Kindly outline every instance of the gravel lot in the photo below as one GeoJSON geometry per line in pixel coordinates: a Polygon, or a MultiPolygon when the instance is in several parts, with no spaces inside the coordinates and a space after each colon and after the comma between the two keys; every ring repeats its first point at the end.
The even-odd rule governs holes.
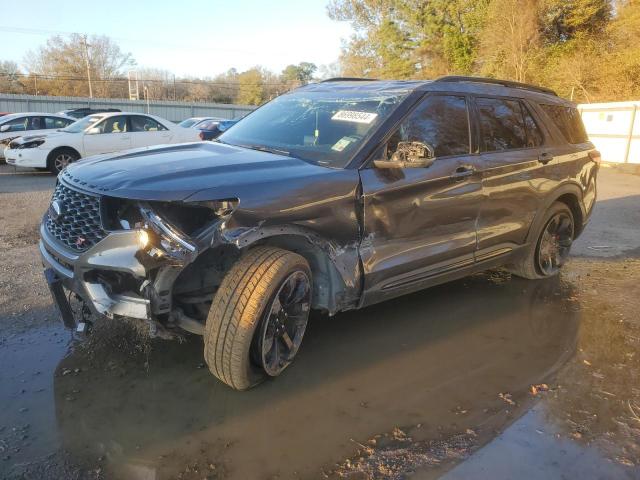
{"type": "Polygon", "coordinates": [[[279,379],[242,394],[222,386],[203,367],[201,339],[191,337],[183,344],[140,339],[124,325],[111,322],[100,323],[89,340],[76,339],[60,325],[43,279],[36,246],[38,222],[47,205],[55,179],[49,174],[15,170],[0,165],[0,397],[0,478],[27,479],[379,478],[541,478],[640,478],[640,177],[603,167],[599,181],[599,201],[590,225],[574,246],[572,259],[558,280],[531,283],[492,271],[359,311],[328,318],[313,317],[297,362],[279,379]]]}

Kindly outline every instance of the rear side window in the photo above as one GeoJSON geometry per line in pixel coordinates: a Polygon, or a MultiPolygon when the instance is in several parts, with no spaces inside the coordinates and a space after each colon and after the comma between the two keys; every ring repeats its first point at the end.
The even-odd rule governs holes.
{"type": "Polygon", "coordinates": [[[478,108],[482,139],[483,151],[487,152],[523,148],[527,147],[527,135],[520,102],[513,100],[493,98],[477,98],[476,103],[478,108]]]}
{"type": "Polygon", "coordinates": [[[143,116],[131,116],[131,124],[133,132],[142,132],[157,131],[168,130],[158,122],[153,119],[149,117],[143,116]]]}
{"type": "Polygon", "coordinates": [[[580,115],[577,109],[573,107],[567,107],[558,105],[540,104],[540,106],[553,121],[568,142],[572,144],[576,144],[583,143],[588,141],[588,137],[586,132],[580,115]]]}
{"type": "Polygon", "coordinates": [[[468,154],[470,150],[469,141],[469,126],[466,101],[464,97],[445,95],[436,95],[425,98],[402,124],[399,130],[393,139],[397,141],[418,141],[430,145],[434,150],[436,157],[468,154]]]}
{"type": "Polygon", "coordinates": [[[44,129],[54,129],[63,128],[74,122],[72,120],[59,118],[55,117],[44,117],[44,129]]]}

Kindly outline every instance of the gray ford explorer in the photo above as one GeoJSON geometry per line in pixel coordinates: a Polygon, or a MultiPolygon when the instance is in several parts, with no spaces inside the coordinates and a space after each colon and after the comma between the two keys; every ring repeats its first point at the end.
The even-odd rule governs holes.
{"type": "Polygon", "coordinates": [[[446,77],[431,81],[378,81],[358,79],[334,79],[301,87],[262,106],[221,135],[217,141],[147,148],[93,157],[70,165],[59,176],[50,207],[42,221],[40,249],[52,293],[67,327],[81,329],[89,324],[73,315],[65,290],[73,292],[96,317],[125,318],[147,323],[152,333],[167,337],[181,336],[186,331],[204,336],[204,357],[213,375],[233,388],[242,390],[281,373],[293,360],[300,347],[311,308],[330,314],[359,308],[500,265],[520,276],[534,280],[556,275],[566,260],[573,240],[583,231],[594,205],[600,156],[588,140],[576,106],[544,88],[505,81],[468,77],[446,77]]]}

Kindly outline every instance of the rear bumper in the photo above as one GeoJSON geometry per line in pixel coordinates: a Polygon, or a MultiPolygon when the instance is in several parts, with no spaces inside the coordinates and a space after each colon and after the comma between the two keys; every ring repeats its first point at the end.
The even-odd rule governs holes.
{"type": "Polygon", "coordinates": [[[108,284],[102,282],[89,274],[98,271],[114,272],[127,275],[143,281],[148,273],[136,257],[138,246],[135,232],[131,231],[113,232],[88,250],[78,254],[60,246],[42,224],[40,228],[41,239],[39,245],[42,260],[54,298],[64,319],[66,307],[60,301],[54,290],[58,284],[81,297],[94,314],[110,318],[120,316],[146,320],[151,318],[150,309],[150,300],[141,296],[140,292],[114,293],[108,284]]]}

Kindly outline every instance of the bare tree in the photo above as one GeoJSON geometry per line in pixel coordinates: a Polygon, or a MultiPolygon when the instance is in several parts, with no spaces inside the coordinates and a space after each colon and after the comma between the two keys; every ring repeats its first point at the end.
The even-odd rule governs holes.
{"type": "Polygon", "coordinates": [[[28,52],[24,62],[30,74],[58,77],[43,83],[44,93],[55,95],[85,95],[89,93],[88,77],[90,76],[95,85],[94,89],[96,96],[106,97],[111,95],[110,89],[112,81],[123,77],[126,70],[135,64],[131,54],[123,52],[115,42],[106,36],[93,36],[86,38],[79,34],[73,34],[67,37],[57,36],[49,38],[46,44],[35,51],[28,52]],[[87,73],[87,62],[90,67],[87,73]]]}
{"type": "Polygon", "coordinates": [[[481,70],[483,74],[505,78],[510,78],[517,81],[525,82],[535,59],[539,52],[540,41],[538,19],[537,3],[533,0],[493,0],[489,6],[485,22],[485,26],[480,35],[481,70]]]}

